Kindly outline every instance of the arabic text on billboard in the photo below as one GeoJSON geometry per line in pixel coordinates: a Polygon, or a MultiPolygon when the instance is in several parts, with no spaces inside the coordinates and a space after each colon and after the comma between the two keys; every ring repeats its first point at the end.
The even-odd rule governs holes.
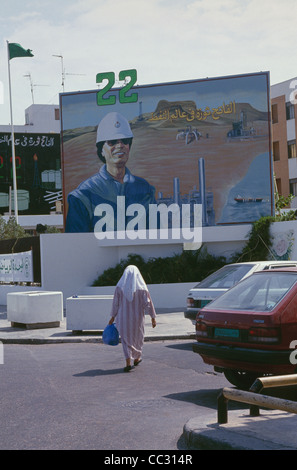
{"type": "MultiPolygon", "coordinates": [[[[21,215],[48,214],[55,209],[55,201],[62,201],[62,186],[61,169],[60,146],[60,136],[57,134],[27,134],[15,133],[16,174],[18,203],[18,210],[21,215]]],[[[9,209],[14,210],[14,197],[13,186],[11,132],[0,133],[0,214],[8,213],[9,209]]]]}

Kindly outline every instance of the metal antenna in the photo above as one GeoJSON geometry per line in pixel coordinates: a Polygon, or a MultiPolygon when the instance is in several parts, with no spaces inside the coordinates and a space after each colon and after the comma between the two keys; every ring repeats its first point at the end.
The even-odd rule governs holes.
{"type": "Polygon", "coordinates": [[[63,60],[63,56],[60,54],[61,55],[57,55],[53,54],[52,56],[57,57],[61,59],[62,75],[62,87],[64,93],[65,79],[65,72],[63,60]]]}
{"type": "Polygon", "coordinates": [[[75,76],[73,75],[81,76],[85,76],[86,74],[71,73],[65,73],[65,75],[69,75],[67,76],[71,75],[75,76]]]}
{"type": "Polygon", "coordinates": [[[54,57],[57,57],[61,59],[62,71],[62,85],[63,93],[65,90],[65,76],[68,75],[77,75],[84,76],[85,74],[67,73],[65,71],[63,59],[63,56],[61,55],[55,55],[53,54],[54,57]]]}
{"type": "Polygon", "coordinates": [[[32,78],[30,72],[27,73],[29,74],[24,75],[24,77],[28,77],[30,82],[31,93],[32,97],[32,102],[34,105],[34,87],[39,86],[47,86],[49,85],[33,84],[32,78]]]}
{"type": "Polygon", "coordinates": [[[85,76],[86,74],[71,73],[65,73],[65,75],[74,75],[81,76],[85,76]]]}

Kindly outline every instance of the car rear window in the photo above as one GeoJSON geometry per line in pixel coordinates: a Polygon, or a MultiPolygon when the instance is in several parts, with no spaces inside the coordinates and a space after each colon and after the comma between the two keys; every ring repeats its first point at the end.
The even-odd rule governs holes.
{"type": "Polygon", "coordinates": [[[271,311],[276,305],[287,293],[297,281],[297,273],[278,273],[269,271],[271,272],[266,272],[256,273],[248,277],[218,298],[213,301],[204,308],[215,309],[253,311],[271,311]]]}
{"type": "Polygon", "coordinates": [[[197,285],[196,288],[224,288],[228,289],[233,286],[238,282],[251,270],[254,265],[252,264],[245,264],[243,265],[227,265],[217,271],[206,278],[197,285]]]}

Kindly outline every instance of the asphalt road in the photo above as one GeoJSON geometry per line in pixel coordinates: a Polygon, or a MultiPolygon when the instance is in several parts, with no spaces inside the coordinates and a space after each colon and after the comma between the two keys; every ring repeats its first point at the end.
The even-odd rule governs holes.
{"type": "Polygon", "coordinates": [[[222,375],[214,373],[212,367],[205,365],[199,356],[192,352],[192,340],[149,342],[144,344],[143,362],[130,373],[123,373],[124,361],[121,345],[113,347],[95,343],[55,344],[36,345],[4,344],[4,364],[0,364],[0,450],[48,449],[73,450],[168,450],[185,449],[182,436],[184,424],[191,418],[211,413],[216,415],[217,397],[221,388],[230,385],[222,375]]]}

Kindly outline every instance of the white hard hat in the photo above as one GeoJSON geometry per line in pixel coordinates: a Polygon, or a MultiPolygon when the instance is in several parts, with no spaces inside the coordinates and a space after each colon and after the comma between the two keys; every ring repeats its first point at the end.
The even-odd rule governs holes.
{"type": "Polygon", "coordinates": [[[133,134],[130,127],[128,120],[123,116],[119,113],[115,112],[110,112],[101,120],[98,126],[97,131],[97,136],[96,143],[100,142],[104,142],[108,140],[113,140],[127,138],[133,138],[133,134]]]}

